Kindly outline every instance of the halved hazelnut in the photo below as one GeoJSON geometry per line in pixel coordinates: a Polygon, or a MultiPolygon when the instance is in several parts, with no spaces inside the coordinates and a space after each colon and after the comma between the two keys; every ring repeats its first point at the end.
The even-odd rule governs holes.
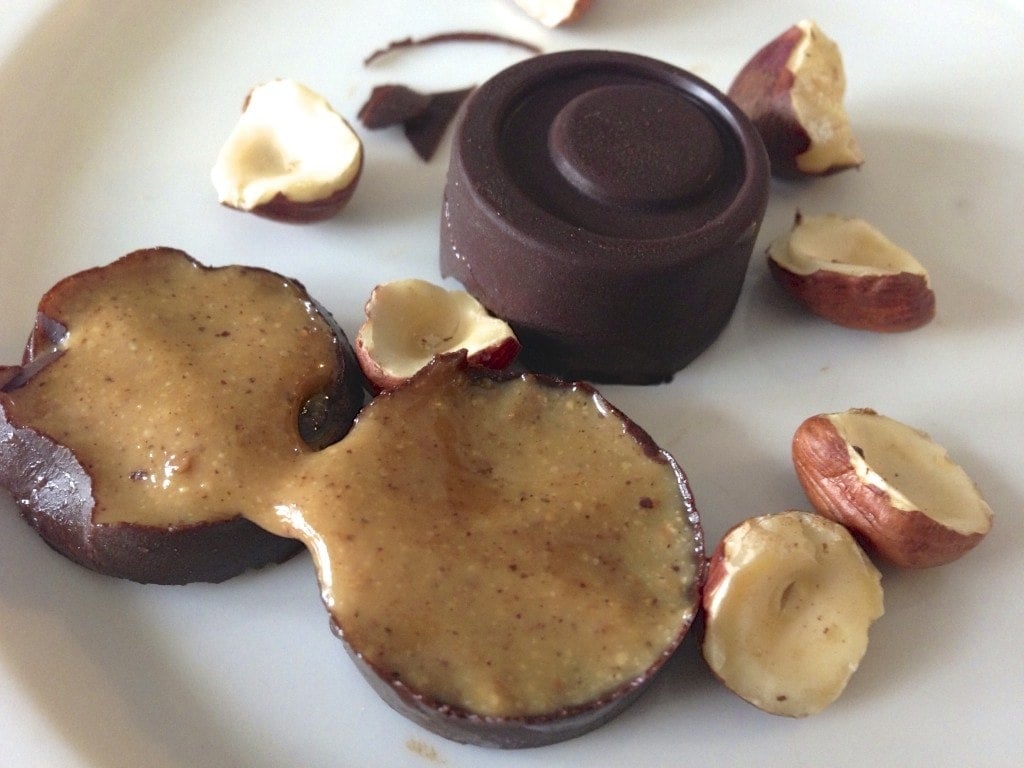
{"type": "Polygon", "coordinates": [[[820,414],[806,419],[795,432],[791,449],[797,475],[812,505],[822,514],[843,524],[868,543],[882,558],[904,568],[923,568],[952,562],[977,545],[991,528],[993,513],[974,482],[943,448],[923,432],[865,407],[838,413],[820,414]]]}
{"type": "Polygon", "coordinates": [[[590,8],[593,0],[514,0],[515,4],[525,12],[545,26],[551,28],[576,21],[590,8]]]}
{"type": "Polygon", "coordinates": [[[817,713],[839,698],[867,649],[869,626],[884,613],[881,575],[845,527],[814,513],[791,510],[748,519],[728,531],[711,557],[703,602],[705,614],[704,658],[718,678],[740,697],[768,713],[799,718],[817,713]]]}
{"type": "Polygon", "coordinates": [[[352,196],[361,173],[363,161],[362,142],[351,127],[322,96],[296,81],[282,78],[254,87],[245,98],[241,117],[220,151],[211,175],[220,202],[230,207],[274,219],[296,222],[314,221],[329,218],[339,212],[352,196]]]}
{"type": "Polygon", "coordinates": [[[466,349],[467,364],[499,370],[508,366],[518,353],[521,345],[508,323],[489,314],[480,302],[463,290],[449,290],[424,280],[409,278],[376,285],[365,306],[366,319],[358,331],[355,341],[356,356],[368,380],[377,391],[390,390],[407,380],[439,355],[466,349]]]}
{"type": "Polygon", "coordinates": [[[814,313],[844,327],[879,332],[896,332],[912,330],[928,323],[935,316],[936,299],[926,269],[907,251],[892,242],[865,220],[832,214],[806,217],[797,212],[791,230],[774,241],[768,249],[768,263],[772,276],[786,291],[814,313]]]}
{"type": "Polygon", "coordinates": [[[840,48],[811,20],[803,20],[791,27],[760,49],[742,68],[729,88],[728,94],[751,119],[762,136],[772,163],[773,172],[782,177],[818,176],[860,166],[863,162],[863,154],[853,134],[844,104],[846,81],[840,48]]]}

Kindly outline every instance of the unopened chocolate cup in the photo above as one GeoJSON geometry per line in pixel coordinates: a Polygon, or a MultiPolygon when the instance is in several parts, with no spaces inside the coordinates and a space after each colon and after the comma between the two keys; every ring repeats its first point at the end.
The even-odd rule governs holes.
{"type": "Polygon", "coordinates": [[[716,340],[735,309],[768,199],[769,167],[763,143],[747,117],[720,91],[689,72],[651,58],[621,52],[582,50],[536,56],[502,71],[477,89],[464,106],[454,137],[442,212],[440,258],[442,276],[453,277],[495,314],[510,322],[523,344],[520,360],[533,370],[573,379],[640,384],[669,380],[716,340]]]}

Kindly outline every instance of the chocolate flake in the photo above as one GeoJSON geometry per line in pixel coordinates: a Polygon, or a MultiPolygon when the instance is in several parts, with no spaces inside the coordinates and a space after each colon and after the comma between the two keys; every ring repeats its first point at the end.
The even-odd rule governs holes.
{"type": "Polygon", "coordinates": [[[419,156],[425,161],[429,161],[436,151],[442,140],[449,124],[453,119],[462,103],[474,89],[474,87],[434,94],[427,109],[419,115],[405,122],[404,127],[405,135],[419,156]]]}
{"type": "Polygon", "coordinates": [[[430,105],[431,97],[402,85],[396,84],[387,84],[374,87],[368,99],[358,113],[358,119],[368,129],[379,129],[401,124],[424,113],[430,105]]]}
{"type": "Polygon", "coordinates": [[[440,33],[416,39],[409,37],[391,42],[383,48],[374,51],[364,59],[364,65],[369,65],[390,53],[402,49],[447,42],[494,42],[514,46],[535,54],[541,53],[541,49],[534,44],[518,39],[494,33],[471,31],[440,33]]]}
{"type": "Polygon", "coordinates": [[[475,86],[444,92],[425,94],[399,84],[387,84],[375,87],[358,114],[359,119],[368,129],[378,129],[398,125],[403,125],[406,137],[418,155],[425,161],[429,161],[436,151],[449,125],[463,102],[473,90],[475,86]]]}

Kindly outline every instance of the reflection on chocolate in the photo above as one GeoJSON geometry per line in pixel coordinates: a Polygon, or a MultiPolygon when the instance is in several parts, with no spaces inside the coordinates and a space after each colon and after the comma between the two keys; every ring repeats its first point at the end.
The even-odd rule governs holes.
{"type": "Polygon", "coordinates": [[[480,87],[467,101],[453,143],[442,218],[440,259],[442,275],[455,277],[492,312],[510,321],[523,343],[522,360],[532,369],[575,379],[646,384],[669,379],[716,339],[735,307],[767,201],[769,177],[764,145],[745,116],[721,92],[689,73],[651,58],[609,51],[571,51],[535,57],[508,68],[480,87]]]}

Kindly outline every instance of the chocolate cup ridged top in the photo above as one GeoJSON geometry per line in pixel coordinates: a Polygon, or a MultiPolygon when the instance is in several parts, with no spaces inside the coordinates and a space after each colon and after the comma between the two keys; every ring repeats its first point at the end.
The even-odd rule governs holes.
{"type": "Polygon", "coordinates": [[[716,339],[735,308],[767,202],[770,169],[762,141],[745,115],[717,89],[686,71],[654,59],[628,53],[586,50],[546,54],[516,64],[488,80],[467,100],[454,136],[441,223],[441,272],[458,280],[492,312],[510,322],[523,343],[522,360],[530,369],[573,379],[642,384],[668,380],[716,339]]]}

